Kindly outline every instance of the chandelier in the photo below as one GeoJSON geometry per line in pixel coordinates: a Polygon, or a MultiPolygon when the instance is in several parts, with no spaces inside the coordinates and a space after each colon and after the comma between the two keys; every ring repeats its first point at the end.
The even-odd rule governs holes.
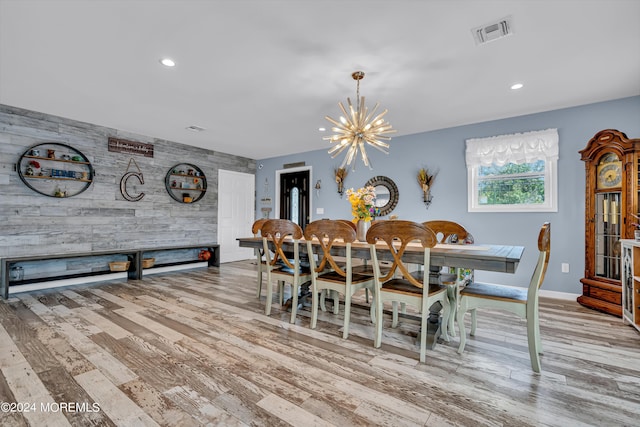
{"type": "MultiPolygon", "coordinates": [[[[363,163],[372,170],[365,148],[365,143],[388,155],[389,144],[385,142],[391,139],[387,134],[397,132],[383,118],[389,110],[384,110],[379,115],[375,115],[380,103],[376,103],[371,113],[365,105],[365,98],[360,96],[360,82],[366,74],[362,71],[356,71],[352,73],[352,77],[357,83],[355,110],[350,98],[347,98],[348,112],[340,101],[338,104],[343,114],[338,121],[326,115],[325,118],[335,126],[331,129],[334,134],[323,138],[331,143],[337,143],[327,152],[334,158],[341,154],[344,150],[348,149],[341,166],[343,168],[352,164],[360,150],[363,163]]],[[[355,169],[355,162],[353,168],[355,169]]]]}

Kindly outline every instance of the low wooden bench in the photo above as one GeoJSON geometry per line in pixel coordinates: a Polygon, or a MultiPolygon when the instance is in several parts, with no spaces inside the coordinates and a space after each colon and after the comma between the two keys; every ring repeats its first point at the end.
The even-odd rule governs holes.
{"type": "MultiPolygon", "coordinates": [[[[1,282],[0,287],[0,297],[6,300],[9,296],[9,289],[12,284],[10,273],[13,265],[28,262],[51,261],[76,258],[103,257],[126,257],[130,263],[127,272],[127,279],[140,280],[143,276],[143,269],[142,262],[146,255],[159,252],[195,249],[208,250],[211,254],[206,265],[220,267],[220,248],[218,244],[197,244],[195,245],[187,245],[160,247],[153,247],[138,249],[123,249],[82,252],[75,252],[59,254],[7,257],[0,259],[1,282]]],[[[108,274],[113,272],[105,270],[96,272],[87,272],[75,274],[58,275],[36,279],[24,280],[20,282],[13,282],[14,285],[25,284],[32,282],[44,282],[108,274]]],[[[183,261],[164,265],[164,266],[185,264],[196,261],[183,261]]]]}

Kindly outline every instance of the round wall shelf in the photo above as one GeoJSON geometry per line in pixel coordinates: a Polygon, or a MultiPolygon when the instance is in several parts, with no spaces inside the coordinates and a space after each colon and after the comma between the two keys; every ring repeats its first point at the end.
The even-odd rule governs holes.
{"type": "Polygon", "coordinates": [[[87,190],[93,181],[94,175],[94,170],[88,158],[78,150],[68,145],[54,142],[48,142],[32,146],[21,156],[17,163],[17,171],[20,178],[25,185],[35,191],[45,196],[62,198],[75,196],[87,190]]]}
{"type": "Polygon", "coordinates": [[[165,180],[165,184],[167,191],[172,198],[177,201],[183,203],[194,203],[203,198],[207,188],[207,183],[206,176],[200,168],[192,164],[186,163],[179,163],[171,168],[166,175],[165,180]]]}

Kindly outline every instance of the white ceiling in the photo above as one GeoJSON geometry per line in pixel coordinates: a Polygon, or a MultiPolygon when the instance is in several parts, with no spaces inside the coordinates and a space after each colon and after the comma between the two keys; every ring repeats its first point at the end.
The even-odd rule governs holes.
{"type": "Polygon", "coordinates": [[[444,0],[440,1],[274,0],[127,0],[93,1],[66,0],[0,0],[0,103],[256,159],[278,156],[330,147],[317,128],[329,125],[324,116],[339,117],[338,102],[355,97],[356,85],[350,74],[357,69],[367,73],[360,90],[370,108],[378,101],[389,110],[386,118],[401,135],[585,104],[640,94],[640,0],[444,0]],[[515,34],[480,46],[475,45],[471,29],[511,15],[515,34]],[[158,64],[160,57],[171,56],[178,65],[170,70],[158,64]],[[526,84],[519,92],[508,89],[516,81],[526,84]],[[194,124],[207,130],[197,133],[184,129],[194,124]]]}

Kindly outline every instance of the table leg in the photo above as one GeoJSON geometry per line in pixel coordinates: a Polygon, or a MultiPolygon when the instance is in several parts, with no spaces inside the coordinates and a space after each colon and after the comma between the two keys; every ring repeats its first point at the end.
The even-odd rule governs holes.
{"type": "Polygon", "coordinates": [[[449,300],[449,304],[450,309],[448,315],[448,319],[446,319],[446,323],[448,330],[449,335],[456,338],[455,325],[455,318],[457,310],[457,297],[458,293],[457,290],[458,284],[454,283],[453,285],[447,285],[447,295],[449,300]]]}
{"type": "MultiPolygon", "coordinates": [[[[441,322],[440,313],[443,307],[440,302],[436,302],[429,308],[429,316],[427,322],[427,340],[426,347],[431,350],[435,349],[436,344],[438,339],[441,335],[441,322]]],[[[418,334],[418,342],[419,340],[420,334],[418,334]]]]}

